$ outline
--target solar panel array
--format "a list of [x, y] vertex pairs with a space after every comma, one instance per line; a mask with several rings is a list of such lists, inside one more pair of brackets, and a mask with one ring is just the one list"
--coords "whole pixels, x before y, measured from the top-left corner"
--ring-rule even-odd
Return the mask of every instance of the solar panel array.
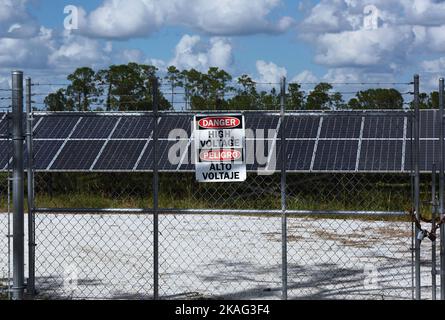
[[[285, 133], [287, 144], [287, 170], [295, 172], [409, 172], [412, 168], [412, 152], [411, 148], [412, 130], [410, 114], [403, 112], [389, 116], [375, 116], [362, 113], [353, 113], [349, 115], [313, 114], [298, 116], [287, 116], [282, 124], [279, 115], [246, 114], [248, 170], [252, 171], [263, 168], [280, 170], [282, 162], [281, 155], [281, 128]], [[154, 118], [150, 114], [132, 115], [120, 114], [104, 115], [36, 113], [34, 117], [34, 163], [36, 171], [150, 171], [153, 167], [152, 155]], [[161, 171], [194, 171], [191, 135], [192, 115], [162, 115], [158, 120], [159, 135], [158, 148], [158, 166]], [[437, 118], [437, 112], [433, 110], [421, 111], [420, 127], [421, 135], [420, 165], [421, 171], [430, 171], [433, 161], [437, 163], [439, 146]], [[10, 147], [6, 137], [8, 133], [8, 122], [5, 114], [0, 114], [0, 171], [6, 171], [11, 162]]]

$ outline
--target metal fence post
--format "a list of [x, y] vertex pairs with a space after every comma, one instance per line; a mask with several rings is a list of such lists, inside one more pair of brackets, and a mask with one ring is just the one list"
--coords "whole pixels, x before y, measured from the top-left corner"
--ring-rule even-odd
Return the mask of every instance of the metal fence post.
[[286, 185], [287, 163], [287, 153], [286, 134], [285, 125], [286, 121], [285, 116], [285, 109], [286, 87], [286, 79], [284, 76], [281, 80], [281, 99], [280, 103], [281, 113], [281, 155], [282, 159], [281, 164], [281, 198], [282, 220], [282, 299], [286, 301], [288, 296], [287, 279], [287, 216]]
[[[433, 163], [432, 168], [432, 186], [431, 190], [432, 196], [432, 229], [434, 230], [436, 226], [437, 199], [436, 198], [436, 180], [437, 170], [436, 165], [437, 164]], [[436, 295], [437, 286], [436, 282], [437, 278], [436, 261], [436, 239], [430, 243], [432, 243], [432, 254], [431, 258], [432, 266], [431, 270], [432, 280], [432, 300], [436, 300], [437, 294]]]
[[[420, 141], [420, 107], [419, 103], [420, 85], [420, 79], [419, 75], [414, 75], [414, 105], [415, 109], [414, 130], [414, 135], [415, 139], [414, 144], [414, 163], [415, 177], [414, 181], [415, 195], [414, 194], [415, 202], [415, 209], [416, 217], [420, 220], [421, 213], [420, 212], [420, 172], [419, 163]], [[416, 300], [421, 300], [421, 289], [420, 250], [421, 240], [418, 239], [418, 235], [420, 231], [416, 226], [415, 235], [415, 274], [416, 296]]]
[[[445, 216], [444, 207], [445, 167], [445, 158], [444, 141], [445, 137], [444, 126], [444, 78], [439, 79], [439, 108], [440, 130], [440, 155], [439, 159], [440, 163], [439, 174], [439, 214], [442, 220]], [[445, 226], [443, 223], [440, 227], [440, 281], [441, 279], [440, 296], [441, 300], [445, 300]]]
[[28, 294], [33, 295], [35, 294], [35, 227], [34, 204], [34, 183], [33, 160], [33, 154], [32, 127], [33, 125], [31, 99], [32, 95], [31, 88], [31, 78], [27, 78], [26, 81], [26, 133], [27, 155], [28, 159], [27, 164], [27, 193], [28, 215], [28, 279], [27, 286]]
[[12, 101], [13, 123], [13, 202], [13, 279], [12, 298], [15, 300], [22, 300], [24, 296], [24, 172], [23, 149], [24, 142], [23, 125], [23, 71], [12, 71]]
[[154, 279], [153, 283], [154, 287], [154, 300], [159, 300], [159, 228], [158, 205], [158, 190], [159, 186], [158, 167], [157, 151], [158, 143], [158, 109], [159, 105], [158, 92], [158, 78], [153, 78], [152, 88], [153, 100], [153, 146], [153, 206], [153, 262], [154, 266], [153, 270], [154, 274]]

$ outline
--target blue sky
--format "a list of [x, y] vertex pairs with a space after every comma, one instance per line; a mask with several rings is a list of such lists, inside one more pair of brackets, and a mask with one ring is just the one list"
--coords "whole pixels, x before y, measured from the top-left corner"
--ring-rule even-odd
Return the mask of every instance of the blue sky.
[[[286, 67], [290, 72], [296, 73], [300, 70], [309, 69], [321, 74], [323, 69], [313, 63], [311, 56], [313, 52], [311, 47], [297, 40], [295, 32], [290, 31], [273, 35], [263, 34], [253, 34], [246, 36], [232, 36], [233, 45], [235, 50], [234, 59], [234, 72], [239, 73], [255, 73], [255, 61], [260, 60], [275, 61]], [[205, 38], [209, 38], [208, 34], [197, 32], [191, 27], [175, 27], [167, 26], [152, 36], [114, 41], [113, 44], [116, 49], [138, 49], [143, 51], [146, 55], [156, 59], [169, 60], [173, 53], [175, 47], [184, 34], [199, 35]], [[65, 17], [63, 11], [66, 5], [75, 5], [91, 11], [103, 4], [103, 0], [41, 0], [30, 4], [30, 13], [46, 26], [56, 30], [62, 28]], [[298, 1], [286, 0], [279, 5], [271, 12], [270, 17], [277, 19], [282, 15], [290, 16], [297, 20], [304, 18], [303, 12], [299, 10]], [[307, 1], [308, 4], [314, 4], [318, 1]]]
[[[445, 2], [441, 0], [224, 0], [217, 1], [197, 0], [0, 0], [3, 9], [0, 15], [0, 87], [8, 83], [10, 69], [20, 68], [39, 82], [62, 81], [75, 67], [90, 66], [98, 69], [114, 63], [126, 63], [132, 61], [154, 64], [163, 70], [172, 63], [182, 69], [195, 68], [204, 71], [211, 65], [226, 69], [236, 76], [247, 73], [257, 80], [274, 82], [285, 74], [289, 81], [310, 82], [328, 81], [333, 82], [409, 82], [414, 73], [421, 73], [423, 89], [428, 90], [435, 88], [438, 78], [445, 73]], [[77, 6], [78, 27], [66, 31], [64, 8], [69, 5]]]

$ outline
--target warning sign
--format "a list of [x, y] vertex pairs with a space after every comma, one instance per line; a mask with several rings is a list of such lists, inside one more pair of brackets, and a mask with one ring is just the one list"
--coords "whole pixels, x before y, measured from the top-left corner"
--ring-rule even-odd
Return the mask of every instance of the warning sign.
[[244, 116], [240, 115], [196, 115], [194, 121], [194, 131], [195, 139], [196, 179], [200, 182], [241, 182], [246, 180], [245, 141], [245, 125]]

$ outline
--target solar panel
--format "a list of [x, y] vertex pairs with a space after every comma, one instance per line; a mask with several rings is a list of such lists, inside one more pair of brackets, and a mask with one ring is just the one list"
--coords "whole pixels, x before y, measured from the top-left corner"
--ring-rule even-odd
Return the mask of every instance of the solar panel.
[[288, 170], [293, 171], [306, 171], [310, 170], [315, 145], [315, 141], [309, 141], [287, 141], [287, 155], [288, 153], [287, 166]]
[[[405, 129], [405, 117], [407, 120], [407, 135], [410, 140], [410, 116], [403, 113], [399, 116], [371, 116], [360, 114], [346, 115], [287, 115], [283, 127], [287, 137], [288, 170], [295, 171], [358, 171], [410, 171], [411, 141], [403, 141]], [[153, 118], [149, 115], [90, 115], [74, 114], [69, 116], [65, 114], [37, 114], [34, 121], [34, 125], [42, 119], [34, 133], [34, 143], [35, 165], [38, 170], [45, 170], [51, 162], [80, 119], [78, 126], [57, 157], [50, 170], [72, 170], [89, 171], [92, 164], [95, 164], [94, 170], [132, 170], [136, 165], [136, 170], [151, 170], [151, 154], [154, 142], [147, 143], [153, 132]], [[421, 111], [420, 125], [421, 129], [421, 171], [431, 170], [431, 165], [437, 158], [437, 147], [430, 139], [437, 138], [438, 132], [436, 111]], [[279, 115], [246, 114], [246, 127], [255, 130], [265, 130], [266, 142], [263, 158], [268, 158], [268, 148], [275, 144], [277, 159], [275, 169], [280, 171], [281, 157], [281, 143], [279, 134], [276, 142], [273, 138], [277, 135], [268, 136], [267, 131], [276, 129], [280, 119]], [[188, 153], [180, 156], [176, 151], [171, 154], [175, 161], [171, 164], [168, 156], [172, 146], [177, 146], [177, 141], [159, 141], [159, 167], [160, 171], [194, 170], [194, 166], [191, 162], [191, 146], [186, 146]], [[162, 116], [159, 125], [159, 138], [165, 140], [173, 129], [180, 128], [187, 132], [187, 139], [191, 132], [192, 116], [188, 115]], [[257, 157], [262, 150], [258, 149], [261, 141], [253, 141], [253, 151], [248, 150], [247, 154], [254, 158], [247, 165], [249, 170], [255, 170], [265, 165]], [[0, 170], [4, 170], [6, 161], [4, 140], [0, 150]], [[321, 117], [323, 117], [320, 139], [316, 141]], [[6, 131], [6, 120], [0, 122], [0, 130]], [[357, 168], [357, 155], [360, 146], [359, 163]], [[314, 158], [313, 150], [317, 144], [317, 151]], [[405, 144], [405, 158], [401, 159]], [[112, 132], [111, 140], [107, 140]], [[184, 143], [190, 142], [185, 138]]]
[[267, 165], [267, 170], [279, 170], [281, 167], [281, 140], [258, 140], [256, 141], [250, 141], [246, 143], [246, 164], [247, 170], [252, 171], [259, 169], [265, 169]]
[[363, 141], [361, 147], [359, 170], [362, 171], [400, 171], [402, 168], [402, 153], [403, 141], [395, 140], [370, 140], [366, 141]]
[[[439, 127], [438, 122], [439, 118], [436, 110], [421, 110], [420, 113], [419, 125], [420, 137], [422, 139], [429, 139], [438, 138], [439, 134]], [[408, 118], [407, 125], [407, 137], [410, 138], [414, 137], [413, 126], [414, 118]]]
[[83, 118], [77, 127], [72, 136], [73, 139], [101, 139], [106, 138], [110, 135], [112, 130], [116, 124], [118, 117], [112, 117], [106, 116], [99, 117], [89, 116]]
[[404, 134], [405, 117], [366, 117], [364, 125], [363, 138], [382, 139], [403, 138]]
[[84, 170], [88, 171], [96, 158], [105, 142], [106, 141], [100, 141], [95, 140], [91, 141], [68, 141], [56, 159], [54, 163], [50, 169], [55, 170]]
[[188, 137], [190, 136], [191, 132], [193, 118], [188, 116], [165, 116], [160, 119], [158, 127], [158, 134], [159, 138], [163, 139], [167, 139], [173, 130], [177, 130], [180, 129], [186, 132]]
[[[34, 139], [63, 139], [67, 138], [72, 130], [79, 119], [79, 117], [67, 116], [59, 116], [55, 116], [47, 117], [43, 117], [43, 119], [40, 123], [37, 128], [34, 132]], [[38, 123], [38, 119], [34, 119], [34, 125]]]
[[435, 138], [439, 137], [439, 133], [438, 118], [438, 112], [437, 112], [433, 110], [427, 110], [429, 111], [424, 111], [420, 113], [420, 138]]
[[132, 170], [134, 167], [146, 143], [145, 141], [141, 140], [135, 141], [109, 141], [98, 160], [94, 167], [95, 170]]
[[248, 114], [250, 115], [245, 115], [246, 129], [256, 130], [259, 129], [265, 130], [278, 128], [277, 127], [279, 122], [279, 117], [277, 116], [264, 115], [252, 114]]
[[[180, 142], [174, 141], [158, 141], [157, 148], [158, 170], [165, 171], [175, 171], [178, 167], [181, 162], [181, 158], [187, 159], [186, 155], [180, 153], [179, 144], [177, 143], [183, 143], [184, 149], [187, 145], [187, 141]], [[153, 170], [153, 141], [151, 141], [148, 146], [144, 153], [138, 166], [138, 170]]]
[[113, 134], [112, 139], [147, 139], [151, 136], [153, 129], [153, 117], [147, 116], [140, 116], [136, 117], [133, 116], [129, 117], [122, 117], [114, 133]]
[[360, 136], [362, 120], [362, 117], [354, 116], [331, 116], [327, 117], [324, 117], [320, 138], [359, 138]]
[[[51, 162], [55, 155], [62, 145], [64, 141], [56, 141], [46, 140], [44, 141], [34, 141], [33, 146], [33, 167], [38, 170], [45, 170]], [[28, 160], [28, 152], [25, 152], [25, 164]]]
[[286, 134], [286, 138], [309, 138], [316, 139], [320, 124], [320, 117], [305, 117], [307, 116], [299, 117], [290, 116], [285, 118], [284, 127]]
[[10, 141], [6, 140], [0, 140], [0, 170], [7, 169], [7, 165], [12, 155], [12, 151], [11, 149], [12, 145]]
[[333, 140], [331, 141], [319, 141], [318, 146], [317, 153], [315, 159], [313, 170], [318, 171], [354, 171], [356, 166], [357, 155], [358, 149], [358, 141], [345, 141]]
[[[419, 165], [420, 171], [432, 171], [432, 164], [434, 163], [438, 164], [439, 162], [440, 148], [438, 140], [420, 140], [419, 161]], [[413, 154], [413, 145], [407, 146], [405, 161], [405, 170], [409, 171], [414, 169], [411, 163], [414, 163]]]
[[1, 114], [0, 115], [0, 136], [3, 137], [7, 136], [9, 132], [8, 127], [9, 122], [6, 117], [8, 117], [3, 113]]

